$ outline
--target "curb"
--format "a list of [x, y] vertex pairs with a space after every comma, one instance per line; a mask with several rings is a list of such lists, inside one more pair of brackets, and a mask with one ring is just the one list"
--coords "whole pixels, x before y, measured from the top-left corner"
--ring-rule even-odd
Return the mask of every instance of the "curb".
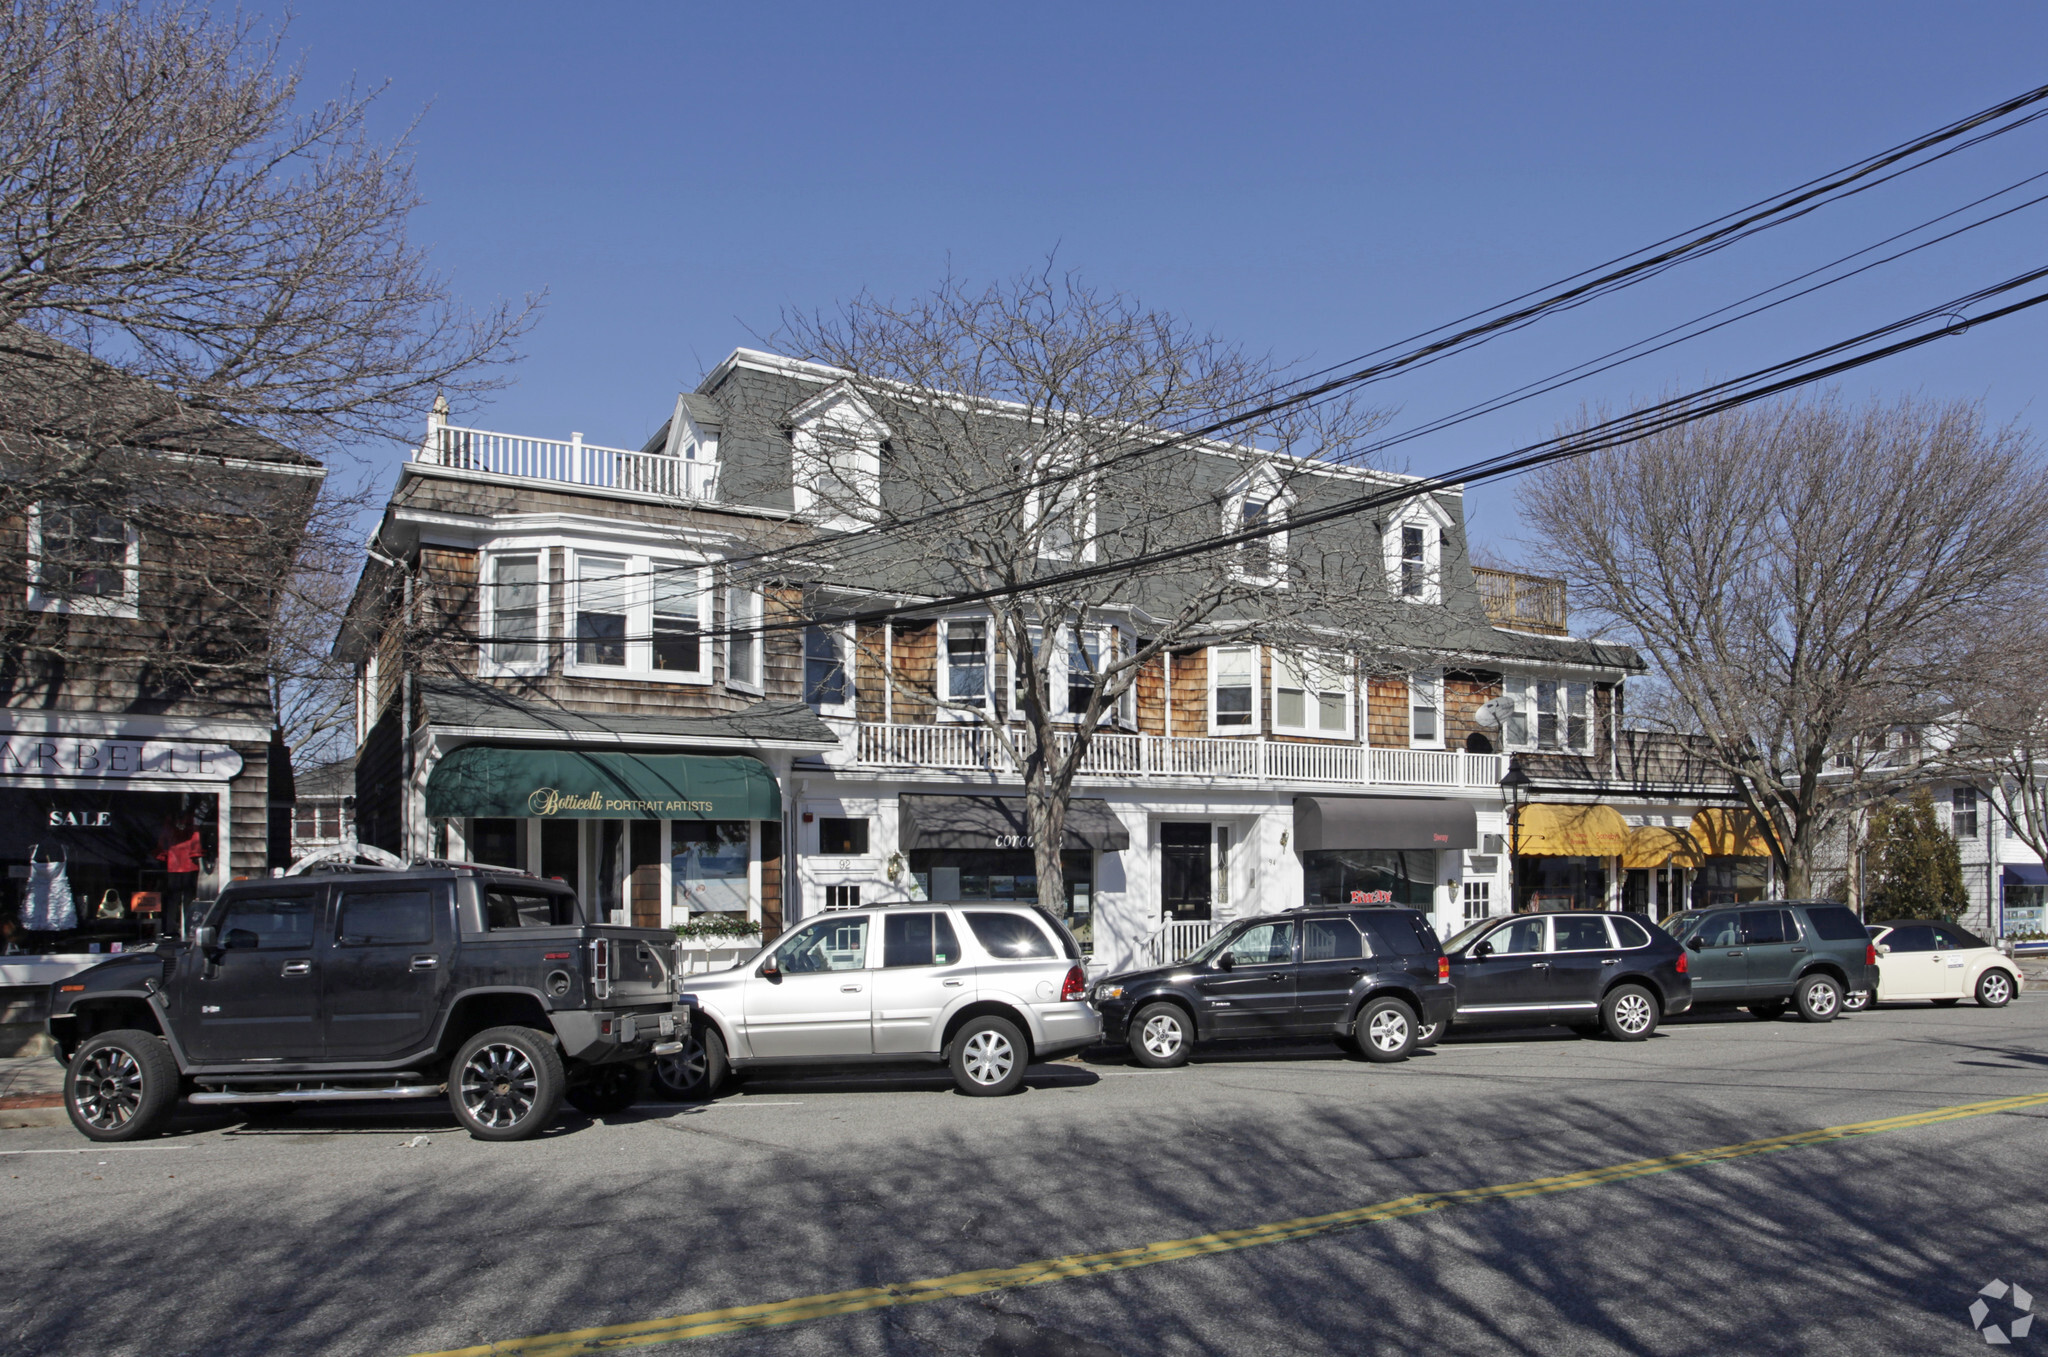
[[0, 1131], [68, 1125], [68, 1118], [61, 1105], [32, 1108], [0, 1109]]

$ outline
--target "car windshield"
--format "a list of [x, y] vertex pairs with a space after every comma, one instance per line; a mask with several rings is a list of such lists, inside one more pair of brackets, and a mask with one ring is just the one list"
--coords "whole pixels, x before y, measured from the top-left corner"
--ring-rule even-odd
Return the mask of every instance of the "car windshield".
[[1199, 964], [1209, 961], [1229, 945], [1243, 928], [1222, 929], [1208, 942], [1183, 959], [1179, 964]]
[[1472, 923], [1455, 933], [1443, 943], [1442, 950], [1447, 953], [1458, 951], [1473, 940], [1488, 927], [1492, 926], [1495, 920], [1490, 918]]
[[1703, 915], [1688, 911], [1672, 915], [1663, 920], [1660, 926], [1677, 941], [1685, 941], [1687, 937], [1697, 926]]

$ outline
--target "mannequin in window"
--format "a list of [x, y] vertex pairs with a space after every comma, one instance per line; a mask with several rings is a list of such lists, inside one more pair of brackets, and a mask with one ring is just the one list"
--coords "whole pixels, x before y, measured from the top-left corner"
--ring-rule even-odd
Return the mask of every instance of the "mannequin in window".
[[1491, 754], [1495, 752], [1494, 747], [1490, 739], [1482, 733], [1475, 731], [1468, 735], [1464, 747], [1466, 752], [1476, 754]]

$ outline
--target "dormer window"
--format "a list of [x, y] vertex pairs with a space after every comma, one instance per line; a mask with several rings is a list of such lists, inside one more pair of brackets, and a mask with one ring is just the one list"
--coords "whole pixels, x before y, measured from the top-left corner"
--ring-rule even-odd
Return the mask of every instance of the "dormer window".
[[1397, 597], [1409, 603], [1438, 603], [1442, 601], [1442, 555], [1449, 518], [1432, 498], [1425, 498], [1407, 504], [1386, 528], [1385, 546], [1390, 586]]
[[867, 525], [879, 505], [881, 456], [890, 435], [873, 410], [842, 382], [797, 408], [785, 430], [791, 447], [794, 509], [826, 526], [849, 530]]
[[1086, 477], [1078, 472], [1055, 470], [1046, 472], [1048, 483], [1033, 487], [1028, 494], [1026, 508], [1027, 531], [1036, 531], [1038, 555], [1040, 559], [1060, 561], [1093, 561], [1096, 557], [1096, 501]]
[[[1289, 500], [1270, 472], [1262, 469], [1251, 473], [1232, 490], [1226, 500], [1223, 531], [1230, 535], [1278, 528], [1289, 519]], [[1258, 583], [1278, 583], [1285, 577], [1289, 534], [1283, 529], [1237, 544], [1231, 570], [1238, 579]]]
[[1401, 527], [1401, 551], [1400, 574], [1402, 596], [1421, 599], [1428, 581], [1425, 529], [1421, 525], [1408, 524]]

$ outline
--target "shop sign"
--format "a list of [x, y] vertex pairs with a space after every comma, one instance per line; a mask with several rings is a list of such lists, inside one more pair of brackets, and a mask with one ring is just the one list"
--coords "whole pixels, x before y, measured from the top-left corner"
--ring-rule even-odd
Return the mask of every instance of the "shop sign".
[[218, 781], [230, 779], [243, 769], [243, 756], [224, 744], [60, 736], [10, 735], [0, 738], [0, 774], [105, 779], [154, 778]]
[[539, 818], [566, 813], [585, 815], [608, 814], [619, 817], [648, 817], [661, 818], [714, 813], [715, 803], [707, 800], [662, 799], [608, 797], [596, 791], [580, 795], [565, 793], [553, 787], [542, 787], [531, 792], [527, 798], [528, 813]]
[[48, 812], [47, 825], [51, 827], [70, 828], [103, 828], [113, 826], [113, 815], [111, 811], [86, 811], [53, 809]]
[[1350, 903], [1354, 905], [1389, 905], [1393, 903], [1393, 893], [1389, 890], [1351, 890], [1350, 895]]

